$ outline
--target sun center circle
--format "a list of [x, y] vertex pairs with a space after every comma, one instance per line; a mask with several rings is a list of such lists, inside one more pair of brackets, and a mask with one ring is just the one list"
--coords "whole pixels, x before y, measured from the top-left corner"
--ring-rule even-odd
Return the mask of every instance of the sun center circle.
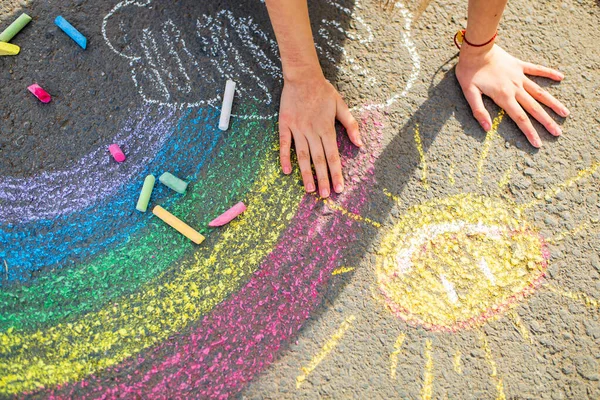
[[413, 207], [384, 233], [377, 258], [376, 273], [379, 289], [385, 303], [394, 314], [412, 323], [416, 323], [432, 329], [453, 331], [477, 325], [499, 314], [534, 290], [546, 270], [548, 254], [544, 240], [522, 216], [520, 207], [506, 201], [473, 194], [463, 194], [435, 200]]

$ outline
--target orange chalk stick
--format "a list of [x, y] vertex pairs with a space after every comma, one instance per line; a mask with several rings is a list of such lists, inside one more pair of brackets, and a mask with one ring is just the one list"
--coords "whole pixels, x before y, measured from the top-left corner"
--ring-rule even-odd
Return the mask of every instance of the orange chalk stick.
[[160, 206], [155, 206], [152, 212], [155, 215], [182, 234], [195, 243], [198, 244], [202, 243], [204, 241], [205, 237], [184, 222], [179, 219], [175, 216]]

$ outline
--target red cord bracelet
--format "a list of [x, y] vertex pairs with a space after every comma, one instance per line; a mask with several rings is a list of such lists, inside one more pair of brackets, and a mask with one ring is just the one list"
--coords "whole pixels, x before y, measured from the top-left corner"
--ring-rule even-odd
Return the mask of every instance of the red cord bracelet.
[[462, 29], [464, 30], [460, 30], [455, 34], [454, 38], [454, 42], [457, 48], [459, 49], [461, 48], [461, 44], [464, 42], [473, 47], [482, 47], [487, 45], [496, 39], [496, 38], [498, 34], [497, 30], [496, 32], [491, 39], [486, 42], [482, 44], [474, 44], [470, 42], [466, 39], [466, 30]]

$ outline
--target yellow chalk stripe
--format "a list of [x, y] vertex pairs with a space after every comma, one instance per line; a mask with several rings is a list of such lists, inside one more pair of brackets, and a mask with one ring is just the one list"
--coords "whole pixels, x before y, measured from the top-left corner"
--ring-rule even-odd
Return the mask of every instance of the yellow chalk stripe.
[[511, 177], [513, 171], [513, 167], [511, 166], [503, 175], [498, 183], [498, 187], [499, 189], [503, 189], [510, 181], [510, 177]]
[[588, 168], [578, 171], [577, 175], [568, 179], [564, 182], [555, 186], [544, 193], [543, 199], [538, 199], [520, 206], [523, 211], [533, 206], [542, 202], [542, 200], [546, 200], [547, 201], [554, 197], [558, 194], [563, 190], [574, 185], [575, 183], [592, 175], [597, 171], [600, 166], [600, 162], [593, 162], [591, 166]]
[[358, 222], [367, 223], [375, 227], [380, 228], [381, 224], [368, 218], [352, 212], [341, 206], [337, 204], [330, 199], [326, 198], [322, 198], [317, 196], [317, 198], [325, 203], [327, 207], [333, 210], [340, 211], [344, 215]]
[[412, 207], [392, 226], [384, 228], [376, 262], [376, 277], [387, 306], [396, 314], [407, 320], [443, 327], [452, 328], [490, 313], [497, 306], [505, 303], [526, 289], [541, 276], [544, 266], [543, 245], [533, 226], [524, 219], [516, 204], [502, 200], [473, 194], [461, 194], [447, 198], [437, 199]]
[[455, 165], [454, 167], [454, 163], [451, 163], [448, 171], [447, 174], [449, 181], [449, 182], [453, 187], [455, 184], [454, 171]]
[[205, 239], [203, 235], [202, 235], [184, 222], [160, 206], [156, 205], [152, 211], [154, 215], [155, 215], [173, 228], [196, 244], [201, 244]]
[[453, 357], [453, 363], [454, 371], [461, 375], [462, 375], [461, 356], [461, 352], [457, 348]]
[[400, 354], [402, 345], [405, 339], [406, 335], [405, 333], [400, 333], [394, 345], [394, 351], [390, 355], [390, 377], [395, 380], [396, 376], [398, 362], [398, 355]]
[[523, 338], [531, 343], [533, 343], [532, 339], [530, 338], [530, 334], [528, 329], [527, 328], [523, 323], [520, 317], [516, 311], [512, 310], [511, 310], [507, 312], [507, 315], [519, 332]]
[[502, 120], [505, 113], [503, 109], [501, 109], [496, 117], [494, 118], [491, 129], [487, 133], [484, 142], [482, 151], [478, 162], [477, 169], [477, 182], [479, 186], [482, 186], [483, 169], [486, 158], [487, 159], [493, 141], [498, 137], [497, 130], [499, 125]]
[[479, 337], [481, 344], [482, 349], [483, 349], [485, 354], [485, 358], [489, 365], [491, 370], [490, 376], [493, 378], [496, 384], [497, 393], [496, 400], [505, 400], [506, 398], [504, 392], [502, 379], [498, 377], [497, 369], [495, 361], [494, 361], [491, 349], [487, 340], [487, 336], [485, 334], [482, 330], [478, 330]]
[[599, 301], [582, 292], [573, 292], [562, 290], [558, 288], [550, 283], [545, 283], [543, 286], [547, 288], [552, 292], [559, 295], [564, 297], [581, 303], [590, 308], [596, 309], [600, 308], [600, 304]]
[[301, 368], [302, 372], [303, 373], [296, 378], [296, 387], [299, 388], [309, 375], [325, 358], [338, 344], [357, 317], [351, 315], [342, 323], [338, 329], [327, 341], [322, 348], [311, 360], [307, 366]]
[[433, 364], [432, 347], [432, 343], [431, 339], [426, 339], [425, 352], [425, 365], [423, 381], [423, 385], [421, 391], [421, 398], [424, 400], [431, 400], [432, 396], [433, 386]]
[[388, 189], [384, 188], [383, 187], [383, 191], [384, 195], [385, 195], [393, 200], [397, 203], [400, 203], [401, 201], [399, 197], [391, 193]]
[[352, 267], [340, 267], [338, 268], [337, 268], [332, 271], [332, 275], [337, 275], [342, 274], [353, 271], [356, 268]]
[[59, 324], [46, 330], [32, 333], [8, 332], [0, 334], [0, 393], [16, 393], [75, 380], [116, 364], [148, 347], [163, 341], [173, 334], [182, 330], [189, 322], [197, 320], [221, 301], [247, 279], [273, 247], [290, 219], [294, 216], [304, 192], [281, 175], [274, 155], [268, 155], [261, 171], [248, 196], [248, 203], [252, 205], [244, 214], [230, 224], [212, 249], [202, 249], [173, 274], [172, 270], [169, 277], [146, 285], [137, 293], [120, 299], [98, 311], [90, 313], [73, 323]]
[[423, 148], [422, 142], [419, 130], [419, 125], [417, 124], [414, 131], [414, 136], [415, 144], [417, 148], [419, 154], [421, 167], [422, 167], [422, 173], [421, 180], [425, 189], [429, 189], [428, 178], [428, 170], [426, 158]]
[[580, 224], [574, 228], [570, 230], [566, 230], [561, 232], [555, 236], [546, 240], [548, 243], [555, 244], [563, 240], [568, 237], [574, 236], [578, 234], [584, 230], [587, 234], [594, 233], [592, 229], [594, 223], [596, 223], [599, 221], [592, 221], [592, 223], [584, 222]]

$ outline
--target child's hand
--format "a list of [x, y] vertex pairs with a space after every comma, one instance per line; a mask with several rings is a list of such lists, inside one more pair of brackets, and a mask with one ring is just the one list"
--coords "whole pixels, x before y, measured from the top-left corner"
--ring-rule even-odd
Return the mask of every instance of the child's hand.
[[538, 102], [542, 103], [554, 110], [559, 115], [566, 118], [569, 114], [568, 109], [560, 102], [524, 74], [546, 77], [559, 82], [565, 77], [558, 71], [519, 60], [507, 53], [496, 44], [489, 48], [483, 49], [466, 46], [462, 46], [459, 61], [456, 67], [456, 76], [475, 117], [486, 131], [490, 130], [492, 121], [489, 114], [485, 108], [482, 99], [482, 94], [489, 96], [498, 106], [502, 107], [517, 124], [534, 147], [539, 148], [542, 144], [539, 136], [525, 112], [526, 111], [542, 124], [552, 135], [557, 136], [562, 134], [561, 129]]
[[286, 174], [290, 174], [292, 170], [290, 155], [291, 142], [293, 138], [304, 185], [307, 192], [314, 192], [316, 189], [311, 166], [311, 158], [315, 167], [318, 183], [319, 195], [327, 198], [330, 194], [329, 172], [336, 193], [343, 191], [344, 185], [336, 137], [335, 124], [336, 117], [345, 126], [351, 141], [358, 146], [362, 146], [357, 123], [341, 96], [331, 84], [320, 73], [314, 77], [306, 76], [296, 80], [285, 80], [280, 105], [279, 123], [280, 137], [280, 158], [282, 170]]

